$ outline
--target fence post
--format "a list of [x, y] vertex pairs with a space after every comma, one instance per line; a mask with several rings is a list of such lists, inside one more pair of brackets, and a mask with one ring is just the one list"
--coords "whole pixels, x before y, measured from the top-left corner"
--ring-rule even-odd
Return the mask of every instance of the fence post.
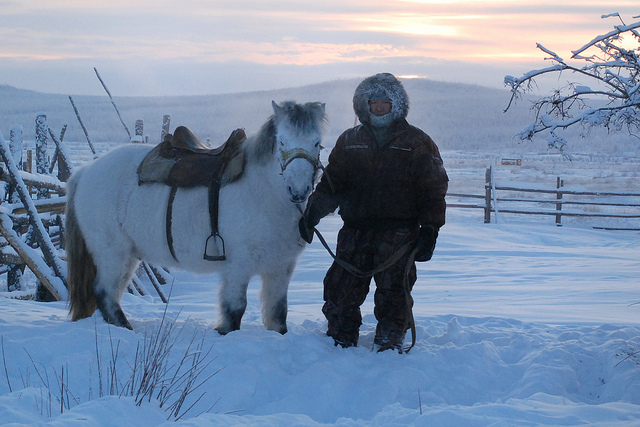
[[144, 129], [143, 120], [138, 118], [135, 122], [134, 127], [134, 136], [131, 140], [131, 142], [136, 143], [142, 143], [144, 142], [143, 133], [143, 127]]
[[[556, 202], [556, 211], [558, 211], [558, 215], [557, 213], [555, 217], [556, 219], [556, 224], [558, 227], [562, 226], [561, 219], [562, 202], [558, 202], [557, 204]], [[563, 182], [560, 177], [557, 177], [557, 183], [556, 188], [559, 189], [563, 186]], [[563, 197], [563, 195], [559, 190], [556, 194], [556, 199], [560, 201]]]
[[[23, 137], [23, 127], [18, 124], [13, 124], [10, 129], [10, 148], [11, 154], [19, 170], [22, 170], [22, 159]], [[10, 190], [9, 201], [11, 203], [15, 203], [19, 201], [19, 196], [15, 190], [15, 186], [11, 182], [9, 186]]]
[[[40, 174], [48, 174], [49, 168], [49, 162], [47, 154], [47, 140], [48, 126], [46, 114], [45, 112], [38, 112], [35, 122], [36, 126], [36, 139], [35, 143], [36, 147], [36, 172]], [[48, 198], [48, 189], [41, 188], [38, 192], [38, 199]]]
[[163, 118], [162, 123], [161, 138], [160, 142], [163, 142], [166, 135], [170, 133], [170, 115], [164, 115]]
[[33, 151], [31, 150], [27, 150], [27, 158], [24, 164], [24, 168], [23, 170], [29, 173], [33, 173]]
[[[15, 124], [10, 127], [10, 148], [11, 154], [19, 170], [22, 170], [23, 129], [22, 125]], [[16, 291], [21, 289], [21, 279], [25, 268], [25, 264], [12, 264], [8, 266], [7, 275], [7, 286], [9, 291]], [[8, 183], [9, 195], [9, 203], [15, 203], [21, 200], [13, 182]], [[18, 226], [14, 226], [14, 230], [18, 232], [20, 227]]]
[[17, 165], [20, 170], [22, 170], [22, 160], [23, 138], [23, 128], [20, 124], [15, 124], [10, 127], [10, 147], [13, 158]]
[[492, 180], [492, 167], [488, 167], [486, 171], [485, 176], [485, 198], [484, 219], [484, 223], [490, 223], [491, 213], [492, 188], [491, 184]]

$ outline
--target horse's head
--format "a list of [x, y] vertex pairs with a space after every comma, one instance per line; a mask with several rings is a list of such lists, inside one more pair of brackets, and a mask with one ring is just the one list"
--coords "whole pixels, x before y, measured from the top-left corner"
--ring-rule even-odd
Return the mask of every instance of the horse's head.
[[323, 129], [326, 122], [325, 111], [325, 103], [307, 103], [302, 105], [291, 102], [285, 102], [279, 105], [272, 101], [272, 105], [274, 110], [273, 123], [275, 127], [275, 153], [279, 158], [281, 171], [290, 200], [295, 203], [303, 203], [311, 193], [320, 163], [319, 156], [322, 148], [321, 144]]

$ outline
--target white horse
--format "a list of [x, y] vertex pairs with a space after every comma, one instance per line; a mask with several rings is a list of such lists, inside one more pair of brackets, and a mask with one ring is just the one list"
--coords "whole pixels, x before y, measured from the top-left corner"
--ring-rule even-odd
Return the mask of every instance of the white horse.
[[112, 151], [74, 173], [69, 183], [66, 222], [66, 242], [69, 273], [68, 287], [72, 321], [91, 316], [98, 308], [106, 322], [132, 329], [120, 305], [120, 301], [140, 261], [202, 273], [220, 272], [221, 278], [219, 297], [219, 323], [216, 329], [222, 334], [239, 329], [247, 302], [246, 293], [250, 277], [261, 275], [262, 287], [260, 295], [263, 323], [267, 329], [285, 333], [286, 327], [288, 285], [298, 258], [305, 245], [298, 232], [300, 209], [312, 190], [319, 163], [320, 146], [325, 120], [325, 105], [318, 103], [297, 104], [293, 102], [273, 103], [274, 113], [256, 135], [248, 138], [243, 145], [246, 166], [240, 179], [221, 188], [219, 195], [219, 232], [225, 241], [226, 261], [210, 261], [203, 259], [205, 243], [212, 233], [208, 205], [208, 187], [178, 189], [173, 203], [172, 226], [174, 257], [169, 250], [165, 221], [170, 187], [159, 183], [138, 184], [137, 167], [152, 147], [132, 144]]

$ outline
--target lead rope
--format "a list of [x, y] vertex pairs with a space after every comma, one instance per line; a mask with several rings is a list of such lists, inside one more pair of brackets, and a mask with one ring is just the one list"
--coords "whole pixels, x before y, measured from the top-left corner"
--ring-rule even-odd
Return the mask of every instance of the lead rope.
[[347, 271], [357, 277], [363, 278], [375, 276], [374, 275], [387, 269], [401, 259], [408, 251], [413, 246], [409, 243], [404, 245], [390, 257], [382, 263], [378, 265], [375, 269], [365, 272], [353, 265], [337, 257], [333, 252], [317, 228], [314, 228], [314, 232], [318, 237], [322, 244], [334, 260]]
[[413, 301], [411, 297], [411, 290], [409, 287], [409, 282], [408, 278], [411, 267], [414, 263], [415, 255], [419, 249], [417, 247], [412, 250], [409, 256], [409, 258], [406, 265], [404, 279], [404, 287], [408, 314], [407, 319], [408, 325], [412, 335], [412, 340], [411, 345], [407, 348], [401, 351], [407, 353], [415, 346], [416, 340], [416, 331], [415, 322], [412, 309]]
[[[374, 269], [368, 272], [364, 272], [355, 266], [337, 257], [333, 252], [320, 232], [314, 227], [314, 232], [318, 237], [322, 244], [334, 260], [347, 271], [355, 276], [363, 278], [367, 277], [371, 277], [376, 274], [385, 270], [398, 261], [408, 252], [413, 245], [409, 242], [403, 246], [384, 262]], [[415, 346], [416, 340], [416, 331], [412, 308], [411, 291], [409, 284], [408, 276], [418, 248], [414, 248], [411, 252], [406, 263], [403, 281], [403, 286], [405, 293], [407, 312], [407, 329], [411, 329], [412, 341], [409, 347], [404, 349], [400, 348], [400, 353], [407, 353]], [[379, 351], [386, 350], [391, 347], [381, 347]]]
[[[404, 245], [390, 257], [374, 269], [366, 272], [362, 271], [357, 267], [337, 257], [332, 250], [322, 235], [317, 228], [312, 229], [324, 247], [333, 259], [348, 272], [358, 277], [362, 278], [371, 277], [376, 274], [385, 270], [398, 261], [404, 256], [407, 251], [411, 248], [412, 244], [408, 243]], [[295, 204], [301, 214], [304, 215], [299, 204]], [[410, 260], [414, 260], [412, 256]]]

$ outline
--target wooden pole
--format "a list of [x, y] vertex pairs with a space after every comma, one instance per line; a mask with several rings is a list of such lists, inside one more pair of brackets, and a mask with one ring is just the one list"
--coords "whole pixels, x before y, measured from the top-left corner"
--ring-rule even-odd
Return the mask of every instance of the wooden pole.
[[69, 96], [69, 99], [72, 105], [77, 118], [85, 135], [85, 137], [92, 152], [95, 159], [97, 156], [96, 151], [93, 145], [89, 136], [86, 128], [81, 118], [74, 102], [71, 96]]
[[57, 150], [58, 166], [58, 179], [63, 182], [66, 182], [72, 174], [72, 168], [69, 160], [63, 149], [61, 140], [58, 140], [51, 130], [49, 129], [50, 136], [56, 145]]
[[10, 147], [13, 158], [17, 165], [19, 170], [22, 170], [22, 161], [23, 139], [23, 127], [18, 124], [13, 124], [10, 129]]
[[138, 277], [134, 275], [132, 279], [131, 283], [128, 287], [130, 293], [134, 294], [138, 293], [137, 294], [141, 296], [149, 295], [148, 291], [147, 291], [142, 282]]
[[484, 223], [490, 223], [491, 217], [491, 212], [492, 190], [492, 168], [490, 167], [486, 169], [485, 176], [485, 198], [484, 219]]
[[27, 150], [27, 161], [26, 161], [24, 170], [29, 173], [32, 173], [33, 169], [33, 151], [31, 150]]
[[[15, 124], [10, 127], [10, 148], [12, 156], [19, 170], [22, 169], [23, 126]], [[20, 290], [21, 288], [21, 280], [25, 265], [23, 260], [19, 263], [9, 263], [7, 274], [7, 286], [9, 291]], [[15, 188], [15, 184], [9, 182], [8, 187], [9, 195], [8, 199], [10, 203], [15, 203], [19, 201], [19, 196]], [[13, 229], [17, 235], [19, 226]]]
[[160, 143], [164, 141], [166, 135], [170, 133], [170, 115], [163, 115], [162, 126]]
[[162, 302], [166, 304], [168, 302], [161, 289], [157, 278], [154, 273], [150, 267], [146, 262], [142, 262], [142, 265], [144, 269], [152, 284], [156, 290], [162, 301]]
[[128, 128], [123, 120], [121, 115], [115, 103], [111, 94], [106, 85], [102, 79], [97, 69], [94, 66], [94, 70], [99, 80], [109, 97], [114, 108], [115, 109], [118, 116], [128, 135], [129, 139], [130, 141], [131, 139], [131, 134]]
[[142, 143], [144, 142], [143, 131], [144, 127], [143, 120], [138, 118], [135, 122], [134, 127], [134, 131], [135, 135], [132, 139], [132, 142], [137, 143]]
[[[23, 136], [23, 129], [21, 125], [13, 125], [10, 129], [10, 148], [12, 156], [19, 170], [22, 170], [22, 158]], [[10, 189], [9, 202], [12, 203], [19, 201], [19, 196], [15, 190], [14, 185], [9, 185]]]
[[[560, 227], [561, 225], [562, 227], [561, 221], [562, 215], [559, 213], [555, 215], [556, 221], [556, 226]], [[557, 184], [556, 188], [559, 189], [563, 186], [563, 182], [560, 177], [557, 177]], [[556, 203], [556, 211], [560, 212], [562, 209], [562, 203], [560, 202], [561, 203]], [[559, 190], [556, 194], [556, 198], [557, 200], [561, 200], [563, 196], [563, 195]]]
[[[36, 147], [36, 172], [42, 174], [48, 174], [49, 162], [47, 154], [47, 140], [48, 126], [46, 114], [47, 113], [41, 112], [37, 116], [35, 121], [36, 127], [36, 139], [35, 143]], [[38, 192], [38, 198], [48, 198], [48, 190], [44, 189], [40, 189]]]
[[[54, 167], [58, 161], [58, 157], [61, 157], [60, 150], [60, 144], [56, 142], [54, 135], [51, 129], [49, 127], [49, 133], [56, 144], [56, 149], [54, 154], [53, 159], [49, 168], [49, 175], [53, 174]], [[60, 143], [62, 142], [67, 128], [67, 124], [64, 124], [61, 130], [59, 140]], [[60, 167], [58, 176], [60, 177]]]

